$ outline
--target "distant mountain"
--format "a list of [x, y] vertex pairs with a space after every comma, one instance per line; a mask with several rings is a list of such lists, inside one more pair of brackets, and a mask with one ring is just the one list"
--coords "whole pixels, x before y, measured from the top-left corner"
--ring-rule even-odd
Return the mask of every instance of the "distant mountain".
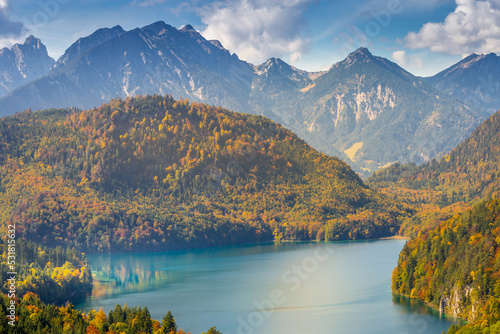
[[433, 76], [425, 79], [436, 88], [455, 97], [464, 101], [472, 103], [493, 113], [500, 108], [500, 57], [493, 53], [488, 54], [472, 54], [462, 60], [456, 64]]
[[48, 54], [45, 45], [38, 39], [31, 35], [25, 40], [24, 44], [15, 44], [10, 49], [4, 48], [0, 50], [0, 96], [4, 95], [10, 91], [22, 85], [46, 75], [55, 62]]
[[338, 240], [375, 238], [394, 234], [405, 211], [365, 185], [356, 173], [341, 160], [317, 152], [290, 131], [262, 116], [234, 113], [227, 110], [156, 95], [118, 100], [91, 110], [52, 110], [20, 113], [0, 120], [0, 215], [8, 221], [15, 221], [18, 237], [51, 245], [70, 245], [83, 250], [101, 251], [170, 249], [182, 247], [209, 246], [276, 239], [301, 240]]
[[119, 36], [125, 32], [121, 26], [116, 26], [112, 28], [103, 28], [98, 30], [89, 36], [79, 39], [66, 50], [65, 52], [58, 60], [55, 67], [59, 67], [67, 64], [71, 61], [77, 58], [82, 53], [110, 40]]
[[[326, 73], [312, 80], [297, 72], [283, 92], [273, 92], [267, 105], [271, 111], [283, 120], [285, 125], [292, 129], [316, 148], [331, 154], [341, 151], [351, 164], [368, 171], [373, 171], [390, 162], [401, 161], [424, 162], [435, 156], [446, 153], [463, 140], [486, 117], [485, 113], [470, 107], [438, 91], [423, 80], [416, 77], [386, 59], [374, 56], [365, 48], [361, 48], [350, 54], [345, 60], [336, 64]], [[294, 83], [298, 87], [289, 89]]]
[[500, 135], [500, 110], [485, 121], [462, 143], [455, 148], [448, 154], [436, 161], [432, 161], [419, 166], [396, 164], [386, 169], [379, 171], [370, 179], [374, 185], [378, 184], [391, 183], [395, 186], [417, 189], [436, 190], [443, 192], [446, 200], [451, 203], [459, 201], [472, 201], [487, 197], [498, 197], [500, 193], [500, 175], [497, 170], [500, 163]]
[[12, 92], [0, 100], [0, 117], [30, 108], [37, 109], [73, 106], [84, 109], [100, 105], [118, 97], [123, 98], [140, 94], [170, 94], [177, 98], [186, 98], [243, 112], [267, 116], [295, 132], [316, 148], [327, 154], [338, 156], [347, 161], [359, 172], [367, 174], [395, 161], [407, 161], [423, 162], [449, 151], [467, 136], [488, 115], [476, 108], [465, 105], [454, 98], [440, 92], [422, 79], [417, 78], [386, 59], [373, 56], [365, 47], [357, 50], [325, 72], [310, 73], [296, 68], [279, 59], [271, 58], [263, 64], [255, 66], [241, 60], [224, 48], [218, 40], [208, 41], [189, 25], [176, 29], [161, 21], [145, 27], [125, 32], [120, 26], [109, 29], [100, 29], [90, 36], [80, 39], [71, 46], [47, 75]]
[[[320, 72], [312, 73], [297, 69], [278, 58], [271, 58], [264, 63], [255, 67], [255, 76], [252, 83], [252, 90], [249, 99], [252, 110], [256, 113], [270, 116], [274, 120], [282, 124], [296, 133], [301, 133], [302, 139], [305, 138], [301, 132], [303, 120], [300, 99], [305, 91], [313, 86], [313, 80], [327, 72]], [[329, 150], [321, 150], [324, 152], [335, 156], [344, 157], [342, 153], [329, 145]], [[316, 143], [307, 138], [311, 144], [315, 145]]]
[[417, 212], [413, 217], [403, 223], [400, 232], [408, 236], [417, 236], [419, 231], [433, 228], [483, 199], [500, 197], [500, 175], [497, 170], [500, 163], [500, 153], [498, 149], [500, 145], [500, 112], [497, 112], [475, 129], [471, 136], [442, 158], [437, 160], [433, 160], [422, 165], [396, 163], [373, 174], [367, 182], [370, 186], [383, 192], [390, 197], [406, 203], [415, 208]]
[[48, 75], [23, 87], [0, 100], [2, 106], [1, 115], [8, 115], [18, 111], [30, 108], [38, 109], [56, 107], [68, 107], [91, 108], [117, 97], [124, 97], [152, 93], [168, 94], [197, 101], [202, 101], [215, 105], [221, 105], [242, 111], [250, 111], [247, 102], [254, 73], [253, 67], [220, 46], [207, 41], [188, 24], [179, 30], [162, 22], [158, 22], [142, 28], [125, 32], [120, 26], [110, 29], [102, 29], [87, 37], [79, 40], [68, 49]]

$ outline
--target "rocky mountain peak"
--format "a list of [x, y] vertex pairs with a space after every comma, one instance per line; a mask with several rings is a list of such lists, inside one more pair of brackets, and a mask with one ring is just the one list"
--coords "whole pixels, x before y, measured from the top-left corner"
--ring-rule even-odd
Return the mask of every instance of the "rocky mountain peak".
[[115, 38], [125, 33], [125, 30], [120, 26], [118, 25], [111, 28], [102, 28], [97, 30], [89, 36], [83, 37], [79, 39], [69, 47], [63, 55], [59, 58], [55, 67], [59, 67], [60, 66], [68, 63], [82, 53], [95, 47], [96, 46]]
[[37, 38], [30, 34], [23, 44], [14, 44], [11, 49], [5, 48], [0, 51], [0, 96], [7, 94], [10, 91], [28, 82], [39, 78], [46, 74], [54, 64], [54, 60], [50, 57], [44, 44]]
[[218, 40], [209, 40], [209, 42], [218, 48], [222, 50], [226, 50], [223, 46], [221, 42]]
[[340, 65], [350, 66], [354, 64], [359, 63], [372, 61], [377, 57], [374, 57], [368, 49], [364, 47], [361, 47], [356, 50], [350, 53], [344, 60], [333, 65], [332, 68], [336, 68]]
[[27, 37], [24, 43], [24, 45], [39, 45], [40, 41], [41, 43], [40, 39], [37, 38], [32, 35], [28, 36], [30, 37]]
[[365, 47], [361, 47], [356, 50], [348, 55], [347, 59], [352, 59], [356, 60], [365, 59], [369, 59], [373, 58], [373, 56], [370, 51], [366, 48]]
[[293, 71], [293, 67], [289, 65], [279, 58], [275, 58], [273, 57], [269, 59], [264, 63], [256, 67], [256, 72], [258, 75], [262, 75], [267, 73], [270, 72], [281, 72], [285, 71], [288, 72]]
[[182, 26], [179, 30], [183, 32], [186, 31], [196, 31], [193, 27], [192, 25], [188, 24], [183, 26]]

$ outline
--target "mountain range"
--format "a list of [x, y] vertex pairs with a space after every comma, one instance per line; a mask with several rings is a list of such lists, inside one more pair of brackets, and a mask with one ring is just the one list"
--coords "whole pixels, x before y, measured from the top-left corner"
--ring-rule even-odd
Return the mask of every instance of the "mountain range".
[[55, 62], [48, 54], [45, 45], [38, 39], [31, 35], [25, 40], [24, 44], [16, 44], [10, 48], [4, 48], [0, 50], [0, 97], [6, 94], [16, 88], [41, 77], [47, 74]]
[[472, 54], [462, 60], [456, 64], [442, 71], [435, 75], [424, 79], [436, 88], [461, 100], [478, 106], [486, 110], [491, 114], [500, 109], [500, 82], [498, 78], [500, 77], [500, 57], [493, 53], [488, 54]]
[[313, 73], [300, 70], [277, 58], [272, 58], [260, 65], [255, 66], [239, 59], [237, 55], [232, 54], [217, 41], [208, 41], [189, 25], [177, 29], [163, 22], [156, 23], [126, 32], [119, 26], [101, 29], [75, 42], [44, 76], [10, 92], [0, 100], [0, 117], [30, 108], [35, 109], [73, 107], [85, 109], [101, 105], [117, 97], [123, 98], [140, 94], [170, 94], [175, 98], [185, 98], [238, 111], [266, 116], [292, 130], [320, 151], [343, 158], [357, 171], [365, 175], [395, 161], [408, 162], [424, 162], [435, 156], [443, 155], [467, 137], [489, 114], [483, 109], [462, 101], [433, 87], [434, 80], [416, 77], [389, 60], [374, 56], [365, 48], [358, 49], [326, 71]]
[[422, 189], [442, 192], [447, 202], [452, 203], [460, 201], [468, 202], [491, 197], [497, 198], [500, 194], [500, 176], [497, 169], [500, 164], [500, 138], [498, 134], [500, 130], [500, 111], [492, 115], [479, 126], [473, 132], [468, 138], [441, 159], [432, 161], [418, 166], [411, 164], [403, 165], [398, 163], [376, 173], [370, 179], [374, 187], [381, 187], [388, 183], [394, 186], [412, 189]]
[[[294, 89], [280, 88], [287, 85], [276, 85], [276, 93], [267, 94], [268, 90], [259, 96], [257, 100], [266, 101], [270, 111], [281, 119], [284, 124], [321, 151], [335, 155], [335, 150], [340, 151], [342, 157], [352, 165], [370, 172], [394, 161], [407, 161], [423, 162], [433, 157], [447, 152], [463, 140], [486, 116], [483, 111], [465, 104], [435, 89], [425, 81], [414, 76], [394, 63], [383, 58], [374, 56], [365, 48], [361, 48], [350, 54], [345, 60], [333, 65], [330, 70], [313, 80], [306, 78], [299, 87]], [[294, 76], [300, 78], [300, 72], [295, 71]]]

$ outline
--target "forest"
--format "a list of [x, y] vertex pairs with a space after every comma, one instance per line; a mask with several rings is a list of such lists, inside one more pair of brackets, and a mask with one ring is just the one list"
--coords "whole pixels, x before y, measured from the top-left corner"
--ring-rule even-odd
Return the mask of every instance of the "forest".
[[499, 216], [500, 212], [499, 187], [500, 139], [498, 135], [500, 128], [500, 112], [497, 112], [476, 129], [470, 137], [447, 155], [420, 166], [397, 164], [373, 174], [368, 183], [389, 197], [398, 198], [415, 209], [415, 215], [405, 219], [399, 232], [412, 237], [401, 252], [398, 264], [393, 273], [392, 288], [395, 293], [421, 300], [445, 314], [467, 320], [468, 324], [462, 327], [452, 326], [447, 333], [498, 333], [500, 328], [500, 229]]
[[[481, 201], [471, 209], [455, 216], [443, 224], [429, 231], [421, 231], [417, 237], [406, 244], [400, 255], [397, 268], [393, 271], [392, 288], [396, 293], [424, 301], [441, 312], [449, 315], [467, 320], [471, 324], [461, 329], [458, 333], [477, 333], [479, 328], [483, 334], [487, 328], [492, 327], [491, 334], [496, 332], [492, 329], [500, 323], [500, 199]], [[453, 333], [459, 328], [451, 328], [449, 333]], [[473, 327], [476, 331], [467, 331]]]
[[184, 100], [176, 101], [169, 96], [156, 95], [115, 100], [98, 108], [84, 111], [73, 109], [26, 112], [0, 120], [0, 219], [7, 222], [16, 221], [17, 235], [28, 240], [36, 240], [43, 245], [58, 246], [69, 245], [81, 251], [107, 251], [158, 250], [218, 245], [276, 239], [297, 240], [342, 240], [367, 239], [393, 235], [398, 231], [402, 217], [408, 217], [412, 211], [410, 206], [396, 204], [370, 188], [343, 161], [317, 152], [291, 132], [264, 117], [237, 113]]
[[[16, 245], [16, 292], [20, 298], [28, 292], [36, 293], [44, 303], [64, 304], [69, 301], [74, 303], [80, 301], [92, 293], [92, 276], [89, 264], [85, 254], [79, 253], [76, 249], [59, 247], [51, 248], [18, 238]], [[4, 294], [8, 293], [7, 281], [9, 269], [7, 258], [7, 243], [0, 241], [0, 271], [2, 286], [0, 291]]]
[[[7, 334], [115, 334], [123, 333], [132, 334], [184, 334], [183, 330], [178, 328], [174, 317], [170, 311], [163, 317], [161, 321], [153, 320], [147, 308], [136, 307], [130, 308], [126, 305], [117, 305], [106, 314], [103, 310], [91, 310], [87, 314], [75, 309], [71, 304], [66, 306], [57, 306], [42, 302], [39, 297], [31, 292], [27, 292], [16, 304], [17, 319], [15, 327], [9, 325], [6, 317], [9, 300], [6, 296], [1, 295], [0, 312], [0, 332]], [[221, 334], [215, 327], [210, 327], [205, 334]]]
[[[470, 138], [444, 157], [421, 166], [396, 164], [374, 174], [366, 184], [342, 160], [319, 153], [289, 131], [264, 117], [231, 112], [221, 108], [155, 95], [115, 100], [92, 110], [57, 109], [34, 112], [30, 110], [0, 120], [0, 220], [9, 224], [15, 223], [20, 249], [18, 316], [20, 327], [27, 333], [180, 333], [169, 312], [162, 321], [152, 320], [147, 309], [118, 306], [107, 314], [102, 310], [82, 314], [66, 302], [85, 298], [92, 290], [92, 278], [85, 252], [148, 251], [223, 245], [266, 240], [312, 240], [331, 241], [369, 239], [400, 234], [413, 237], [403, 250], [393, 275], [393, 289], [395, 293], [422, 300], [445, 313], [470, 320], [469, 326], [450, 328], [449, 333], [467, 333], [477, 330], [494, 333], [498, 326], [500, 298], [500, 239], [498, 187], [499, 139], [500, 115], [495, 114], [475, 131]], [[6, 244], [2, 244], [2, 269], [6, 268]], [[5, 296], [1, 312], [6, 312], [8, 301]], [[219, 333], [215, 327], [206, 333]]]
[[[71, 305], [92, 292], [92, 276], [85, 252], [148, 251], [223, 245], [266, 240], [348, 240], [376, 238], [396, 234], [402, 218], [412, 214], [411, 206], [396, 204], [370, 188], [341, 160], [319, 153], [289, 131], [264, 117], [236, 113], [220, 108], [155, 95], [115, 100], [92, 110], [65, 109], [23, 112], [0, 120], [0, 218], [3, 231], [8, 224], [15, 225], [18, 269], [17, 330], [21, 333], [180, 333], [170, 313], [160, 322], [152, 319], [147, 308], [130, 308], [119, 305], [107, 314], [101, 310], [82, 314]], [[2, 274], [7, 273], [7, 244], [2, 244]], [[4, 294], [2, 312], [6, 313], [9, 301]], [[2, 324], [5, 333], [13, 332], [12, 327]], [[207, 333], [218, 334], [214, 326]], [[6, 282], [1, 292], [8, 292]]]
[[432, 228], [445, 221], [457, 213], [470, 208], [475, 203], [485, 198], [500, 196], [500, 171], [498, 167], [500, 163], [500, 112], [496, 112], [474, 131], [469, 138], [459, 145], [448, 154], [438, 159], [434, 159], [422, 165], [396, 163], [373, 174], [367, 184], [385, 194], [390, 198], [399, 199], [416, 209], [416, 214], [403, 220], [400, 233], [409, 236], [416, 236], [422, 228]]

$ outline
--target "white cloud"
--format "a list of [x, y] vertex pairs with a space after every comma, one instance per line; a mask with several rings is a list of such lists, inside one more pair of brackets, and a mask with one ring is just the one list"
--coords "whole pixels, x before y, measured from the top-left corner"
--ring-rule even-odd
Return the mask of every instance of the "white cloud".
[[[132, 5], [138, 6], [141, 7], [147, 7], [152, 6], [166, 2], [166, 0], [133, 0], [131, 4]], [[1, 1], [3, 0], [0, 0]]]
[[422, 58], [412, 55], [407, 55], [405, 50], [400, 50], [398, 51], [394, 51], [392, 54], [392, 58], [397, 64], [406, 69], [417, 69], [419, 70], [424, 69], [424, 64]]
[[271, 57], [278, 57], [289, 56], [292, 63], [301, 57], [309, 48], [309, 40], [303, 37], [301, 33], [305, 24], [302, 14], [310, 0], [239, 0], [235, 1], [218, 1], [203, 7], [199, 14], [206, 28], [202, 33], [206, 39], [219, 39], [224, 47], [235, 53], [244, 60], [257, 64], [261, 63]]
[[17, 38], [6, 38], [0, 37], [0, 49], [5, 48], [3, 47], [11, 48], [14, 44], [19, 43], [23, 44], [23, 41]]
[[482, 1], [472, 0], [456, 0], [457, 7], [454, 12], [450, 13], [442, 23], [426, 23], [417, 33], [411, 32], [405, 37], [406, 45], [411, 48], [416, 49], [422, 49], [427, 48], [435, 52], [457, 55], [468, 54], [475, 52], [481, 53], [500, 52], [500, 0], [486, 0]]
[[403, 50], [399, 51], [395, 51], [392, 53], [392, 57], [395, 62], [404, 67], [408, 65], [407, 64], [406, 52]]
[[11, 9], [10, 5], [9, 0], [0, 0], [0, 37], [4, 38], [9, 37], [16, 37], [20, 36], [23, 31], [23, 23], [19, 22], [12, 21], [9, 16]]

